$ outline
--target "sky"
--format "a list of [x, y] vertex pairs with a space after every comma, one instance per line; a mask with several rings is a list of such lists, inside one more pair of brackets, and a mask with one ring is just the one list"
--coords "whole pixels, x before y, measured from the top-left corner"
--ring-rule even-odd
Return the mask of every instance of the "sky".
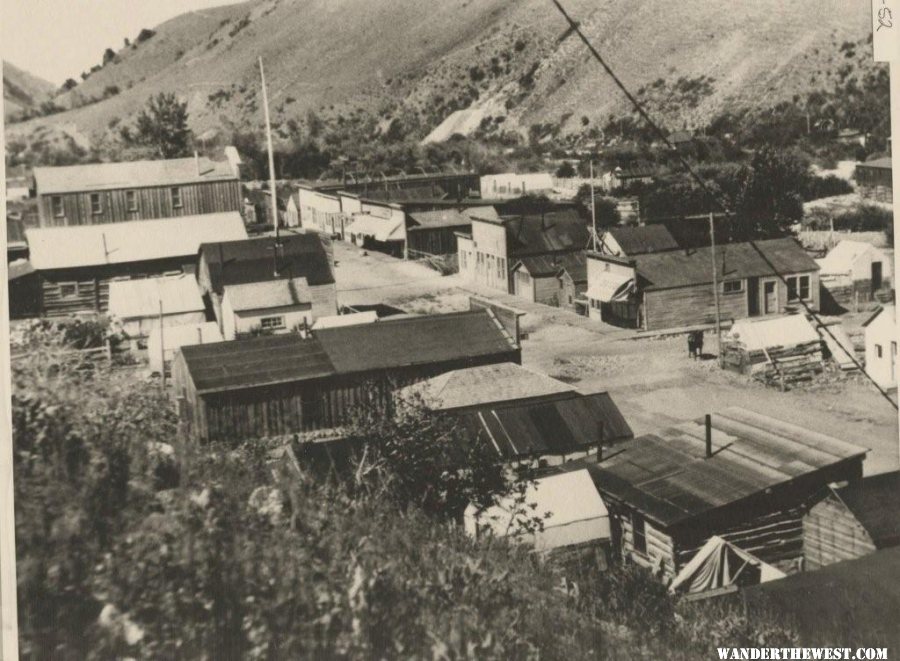
[[78, 80], [80, 73], [101, 62], [103, 52], [109, 47], [119, 51], [126, 36], [133, 41], [142, 28], [151, 28], [179, 14], [232, 3], [227, 0], [0, 0], [0, 49], [3, 59], [53, 83], [60, 84], [70, 77]]

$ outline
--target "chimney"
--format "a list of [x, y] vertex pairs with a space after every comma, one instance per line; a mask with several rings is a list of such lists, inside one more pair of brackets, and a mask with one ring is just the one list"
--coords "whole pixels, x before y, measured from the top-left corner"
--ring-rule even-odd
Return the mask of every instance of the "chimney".
[[709, 459], [712, 455], [712, 432], [711, 415], [706, 413], [705, 418], [705, 434], [706, 456]]
[[198, 337], [198, 344], [203, 344], [203, 339], [202, 326], [198, 325], [197, 327]]

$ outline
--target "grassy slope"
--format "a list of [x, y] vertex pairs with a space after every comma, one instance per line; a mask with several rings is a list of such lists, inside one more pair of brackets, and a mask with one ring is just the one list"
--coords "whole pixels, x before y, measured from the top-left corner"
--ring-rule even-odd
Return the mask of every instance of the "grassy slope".
[[4, 117], [8, 120], [20, 115], [23, 111], [32, 109], [37, 107], [55, 91], [55, 86], [49, 82], [31, 74], [8, 62], [3, 61], [3, 85]]

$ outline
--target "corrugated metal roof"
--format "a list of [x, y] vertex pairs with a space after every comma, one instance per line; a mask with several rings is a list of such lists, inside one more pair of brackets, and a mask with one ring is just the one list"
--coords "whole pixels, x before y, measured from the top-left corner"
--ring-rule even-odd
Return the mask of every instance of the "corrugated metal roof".
[[403, 394], [407, 396], [420, 396], [428, 407], [437, 410], [445, 410], [519, 400], [577, 395], [576, 389], [572, 386], [514, 363], [500, 363], [456, 370], [437, 376], [404, 389]]
[[86, 164], [57, 167], [35, 167], [33, 174], [36, 182], [38, 194], [42, 194], [163, 186], [238, 179], [229, 162], [225, 161], [217, 162], [202, 157], [198, 161], [190, 157], [178, 159]]
[[510, 460], [537, 455], [564, 454], [580, 451], [598, 442], [602, 424], [603, 440], [609, 442], [631, 438], [632, 431], [608, 393], [595, 393], [546, 402], [482, 406], [459, 413], [460, 424], [468, 433], [468, 437], [490, 443], [501, 457]]
[[231, 285], [226, 286], [224, 295], [233, 309], [238, 312], [242, 311], [277, 308], [311, 304], [312, 296], [306, 278], [301, 277]]
[[160, 314], [160, 309], [166, 315], [203, 311], [204, 304], [194, 275], [185, 275], [109, 282], [109, 299], [108, 310], [110, 315], [123, 320], [139, 318], [156, 317]]
[[472, 311], [398, 319], [384, 319], [378, 323], [317, 330], [313, 332], [331, 358], [338, 372], [357, 372], [466, 359], [518, 350], [515, 342], [501, 327], [487, 310]]
[[835, 490], [836, 494], [868, 532], [877, 548], [884, 548], [900, 544], [900, 471], [894, 471], [866, 477], [859, 481]]
[[30, 252], [30, 259], [37, 270], [45, 270], [137, 262], [176, 257], [194, 257], [204, 241], [246, 239], [247, 234], [242, 217], [237, 211], [183, 217], [91, 225], [41, 228], [29, 228], [25, 230]]
[[224, 286], [288, 278], [306, 278], [309, 287], [335, 283], [329, 248], [325, 246], [328, 239], [316, 232], [287, 234], [280, 236], [280, 246], [276, 250], [274, 237], [245, 238], [239, 241], [220, 241], [203, 243], [200, 247], [202, 259], [208, 264], [212, 289], [219, 294], [224, 293]]
[[736, 321], [728, 333], [728, 338], [735, 341], [739, 341], [747, 350], [758, 351], [778, 346], [789, 346], [820, 341], [820, 336], [804, 315], [796, 314], [781, 317], [758, 319], [744, 319]]
[[811, 430], [738, 407], [733, 407], [712, 416], [713, 457], [705, 457], [705, 426], [702, 418], [667, 429], [656, 435], [647, 435], [636, 438], [602, 463], [591, 462], [588, 466], [601, 493], [608, 494], [636, 509], [663, 526], [679, 524], [851, 458], [865, 456], [866, 449]]
[[631, 227], [627, 226], [609, 228], [607, 232], [617, 243], [625, 255], [631, 256], [677, 249], [680, 247], [670, 230], [664, 224], [652, 224], [648, 225]]
[[[759, 241], [718, 245], [716, 249], [716, 267], [719, 280], [738, 279], [774, 275], [773, 268], [780, 274], [805, 273], [819, 270], [818, 264], [805, 252], [800, 244], [792, 237]], [[712, 283], [711, 247], [702, 247], [697, 249], [668, 251], [634, 256], [639, 274], [645, 282], [643, 290], [654, 290]], [[766, 263], [766, 258], [772, 265]]]

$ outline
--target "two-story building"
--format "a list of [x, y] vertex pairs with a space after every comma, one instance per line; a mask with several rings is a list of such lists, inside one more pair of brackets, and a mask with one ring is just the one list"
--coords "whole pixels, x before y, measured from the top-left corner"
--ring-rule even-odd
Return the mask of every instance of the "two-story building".
[[38, 204], [38, 214], [41, 227], [89, 225], [127, 221], [192, 216], [241, 210], [240, 161], [234, 148], [226, 150], [226, 161], [214, 161], [198, 156], [176, 159], [111, 163], [96, 163], [57, 167], [36, 167], [32, 174], [33, 188]]

